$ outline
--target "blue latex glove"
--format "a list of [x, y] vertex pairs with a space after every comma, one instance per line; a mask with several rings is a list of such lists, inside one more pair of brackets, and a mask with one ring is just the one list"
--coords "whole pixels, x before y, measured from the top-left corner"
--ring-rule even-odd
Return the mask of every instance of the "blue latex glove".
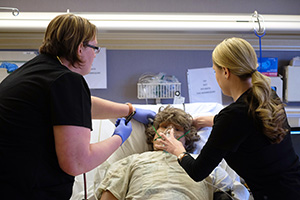
[[156, 114], [154, 111], [150, 110], [143, 109], [139, 108], [135, 108], [136, 113], [133, 117], [133, 119], [134, 119], [144, 124], [148, 124], [150, 122], [149, 119], [150, 117], [150, 119], [154, 119]]
[[13, 63], [3, 62], [0, 67], [1, 68], [6, 68], [8, 73], [10, 73], [17, 69], [19, 67], [17, 65]]
[[129, 123], [126, 125], [125, 124], [125, 118], [118, 118], [115, 124], [116, 128], [113, 134], [114, 135], [118, 135], [120, 136], [122, 140], [122, 144], [121, 145], [125, 142], [130, 135], [132, 131], [132, 127], [131, 122], [127, 122]]

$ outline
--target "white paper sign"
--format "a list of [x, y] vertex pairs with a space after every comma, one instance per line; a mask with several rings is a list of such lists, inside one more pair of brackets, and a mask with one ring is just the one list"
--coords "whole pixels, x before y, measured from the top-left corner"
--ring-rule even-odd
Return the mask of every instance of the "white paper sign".
[[90, 89], [106, 89], [107, 87], [107, 74], [106, 55], [106, 48], [101, 48], [101, 50], [96, 56], [93, 62], [90, 73], [84, 76], [84, 77], [87, 82]]
[[216, 80], [214, 71], [211, 66], [208, 68], [188, 69], [187, 75], [188, 83], [189, 97], [190, 103], [199, 102], [216, 102], [222, 104], [222, 92]]

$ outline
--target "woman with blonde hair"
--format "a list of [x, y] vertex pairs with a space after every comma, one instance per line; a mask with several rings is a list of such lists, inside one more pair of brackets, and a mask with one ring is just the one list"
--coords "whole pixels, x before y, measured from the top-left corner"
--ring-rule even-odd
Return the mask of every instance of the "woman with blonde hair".
[[199, 117], [193, 120], [197, 128], [208, 126], [212, 126], [212, 132], [206, 144], [203, 148], [199, 156], [195, 159], [187, 154], [183, 146], [172, 137], [167, 137], [162, 133], [161, 145], [156, 145], [156, 148], [163, 149], [179, 157], [180, 159], [180, 164], [191, 177], [196, 181], [200, 181], [206, 177], [218, 165], [222, 158], [244, 179], [253, 194], [255, 200], [266, 199], [270, 200], [275, 199], [284, 199], [289, 200], [300, 199], [300, 167], [299, 158], [296, 154], [293, 148], [290, 133], [290, 129], [284, 107], [278, 96], [271, 88], [270, 83], [270, 79], [257, 71], [257, 59], [256, 54], [253, 48], [246, 40], [239, 38], [229, 38], [220, 43], [214, 50], [212, 54], [213, 68], [215, 71], [216, 79], [224, 95], [232, 97], [234, 102], [223, 109], [215, 116]]

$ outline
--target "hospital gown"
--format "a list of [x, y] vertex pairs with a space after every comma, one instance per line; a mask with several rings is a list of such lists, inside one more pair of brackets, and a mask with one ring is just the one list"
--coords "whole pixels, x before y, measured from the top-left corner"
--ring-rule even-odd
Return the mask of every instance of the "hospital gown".
[[234, 186], [234, 182], [226, 173], [222, 168], [218, 169], [218, 180], [216, 180], [217, 175], [212, 175], [206, 178], [204, 181], [198, 182], [193, 181], [178, 164], [176, 156], [162, 151], [153, 151], [140, 154], [135, 154], [127, 157], [111, 165], [108, 170], [104, 178], [95, 191], [97, 198], [101, 198], [101, 194], [104, 190], [108, 190], [118, 199], [140, 199], [181, 200], [187, 200], [191, 199], [196, 200], [208, 200], [213, 199], [213, 192], [216, 191], [216, 187], [223, 187], [224, 190], [229, 190]]

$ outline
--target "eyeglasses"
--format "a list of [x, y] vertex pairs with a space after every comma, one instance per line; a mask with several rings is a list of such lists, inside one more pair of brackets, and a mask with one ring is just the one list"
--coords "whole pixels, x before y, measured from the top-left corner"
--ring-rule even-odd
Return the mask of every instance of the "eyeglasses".
[[94, 51], [97, 55], [100, 51], [101, 49], [101, 47], [98, 47], [93, 45], [87, 44], [83, 44], [86, 46], [94, 49]]

